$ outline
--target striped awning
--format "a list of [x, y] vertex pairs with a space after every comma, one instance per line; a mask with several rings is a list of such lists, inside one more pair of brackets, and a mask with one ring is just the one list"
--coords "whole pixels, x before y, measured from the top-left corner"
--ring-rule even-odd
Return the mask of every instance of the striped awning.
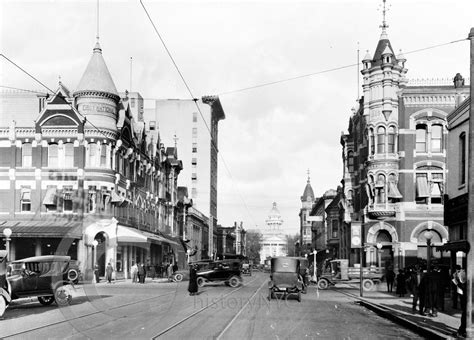
[[12, 230], [12, 238], [67, 238], [82, 239], [82, 222], [69, 222], [63, 223], [52, 220], [42, 220], [40, 221], [0, 221], [0, 234], [2, 234], [4, 229], [9, 228]]

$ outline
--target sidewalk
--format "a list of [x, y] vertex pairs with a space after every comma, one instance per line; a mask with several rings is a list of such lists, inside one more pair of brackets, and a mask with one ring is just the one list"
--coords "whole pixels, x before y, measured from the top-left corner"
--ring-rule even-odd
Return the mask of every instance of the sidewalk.
[[[438, 311], [437, 317], [423, 316], [417, 312], [412, 314], [412, 299], [408, 293], [403, 297], [399, 297], [394, 293], [390, 293], [386, 292], [386, 284], [376, 285], [374, 291], [363, 291], [363, 297], [360, 297], [359, 285], [355, 284], [347, 285], [346, 289], [351, 289], [349, 295], [353, 296], [361, 305], [375, 312], [380, 315], [404, 326], [430, 339], [457, 339], [453, 335], [457, 330], [460, 324], [461, 312], [459, 309], [453, 309], [451, 301], [445, 297], [445, 311]], [[355, 292], [354, 288], [358, 289]]]

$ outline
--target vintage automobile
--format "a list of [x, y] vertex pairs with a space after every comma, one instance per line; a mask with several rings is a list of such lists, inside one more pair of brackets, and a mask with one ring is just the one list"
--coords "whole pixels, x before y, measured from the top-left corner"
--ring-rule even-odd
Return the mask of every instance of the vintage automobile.
[[244, 275], [250, 275], [250, 276], [252, 275], [252, 271], [251, 266], [249, 263], [243, 263], [242, 266], [241, 271], [243, 276]]
[[241, 274], [240, 265], [240, 261], [216, 261], [207, 263], [205, 266], [200, 267], [197, 273], [197, 283], [200, 288], [209, 282], [223, 282], [227, 285], [234, 288], [238, 287], [242, 281]]
[[11, 297], [9, 293], [10, 289], [9, 287], [9, 283], [7, 279], [7, 252], [4, 250], [0, 250], [0, 317], [2, 317], [8, 305], [11, 301]]
[[282, 295], [285, 299], [289, 296], [296, 296], [297, 300], [301, 303], [301, 295], [303, 288], [303, 282], [300, 273], [300, 259], [293, 257], [275, 257], [271, 259], [271, 270], [269, 285], [269, 292], [268, 299], [270, 300], [278, 295]]
[[36, 297], [41, 304], [45, 305], [49, 305], [55, 302], [60, 306], [67, 305], [71, 302], [72, 298], [70, 293], [75, 281], [79, 279], [79, 273], [74, 264], [71, 267], [71, 260], [69, 256], [49, 255], [37, 256], [14, 261], [10, 263], [11, 273], [6, 279], [4, 283], [1, 278], [7, 273], [6, 256], [2, 257], [0, 268], [0, 284], [2, 284], [2, 296], [7, 304], [12, 300], [28, 297]]

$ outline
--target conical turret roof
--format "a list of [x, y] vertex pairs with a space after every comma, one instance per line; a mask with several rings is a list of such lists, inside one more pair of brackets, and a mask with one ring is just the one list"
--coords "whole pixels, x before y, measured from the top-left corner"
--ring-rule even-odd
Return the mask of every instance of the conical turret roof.
[[309, 176], [307, 182], [307, 183], [303, 194], [301, 198], [302, 201], [310, 201], [314, 200], [314, 194], [310, 181]]
[[98, 41], [97, 42], [93, 50], [93, 54], [81, 79], [74, 94], [75, 95], [85, 91], [97, 91], [112, 94], [118, 97], [119, 96], [116, 88], [106, 64], [102, 55], [102, 50]]

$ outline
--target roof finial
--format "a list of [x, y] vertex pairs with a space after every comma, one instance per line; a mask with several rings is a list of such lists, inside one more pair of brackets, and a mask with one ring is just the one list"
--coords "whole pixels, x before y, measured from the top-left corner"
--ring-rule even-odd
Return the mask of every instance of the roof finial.
[[307, 172], [308, 177], [307, 181], [308, 185], [310, 182], [310, 171], [308, 167]]
[[385, 32], [387, 27], [389, 27], [387, 23], [386, 22], [386, 13], [389, 9], [390, 6], [387, 7], [386, 4], [386, 0], [382, 0], [383, 2], [383, 7], [382, 11], [383, 17], [382, 25], [379, 27], [382, 28], [382, 32]]
[[60, 86], [61, 84], [61, 75], [58, 75], [58, 82]]
[[175, 131], [174, 138], [173, 137], [175, 144], [175, 148], [177, 148], [177, 142], [179, 139], [176, 134], [176, 133]]
[[98, 43], [99, 40], [99, 0], [97, 0], [97, 26], [96, 39]]

